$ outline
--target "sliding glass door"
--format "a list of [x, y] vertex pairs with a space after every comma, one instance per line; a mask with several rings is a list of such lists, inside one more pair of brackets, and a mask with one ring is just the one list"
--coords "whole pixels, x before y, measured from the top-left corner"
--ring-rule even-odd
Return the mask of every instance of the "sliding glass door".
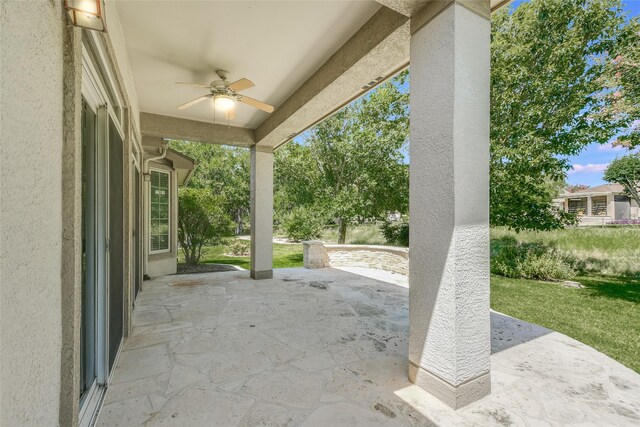
[[124, 134], [122, 130], [123, 116], [122, 102], [118, 94], [109, 63], [100, 37], [90, 32], [83, 32], [82, 99], [82, 279], [81, 293], [82, 301], [80, 326], [79, 425], [84, 426], [93, 422], [115, 364], [124, 334], [125, 250], [125, 201], [124, 178], [129, 172], [125, 163]]
[[108, 162], [106, 147], [106, 108], [83, 98], [82, 109], [82, 264], [80, 348], [80, 405], [81, 409], [80, 420], [90, 421], [100, 400], [107, 377], [106, 352], [106, 320], [105, 316], [107, 301], [106, 289], [107, 283], [106, 267], [108, 260], [105, 244], [107, 229], [106, 219], [108, 215], [106, 171]]
[[108, 180], [109, 184], [108, 199], [109, 203], [108, 240], [109, 269], [108, 296], [109, 305], [108, 312], [109, 370], [112, 370], [123, 337], [124, 287], [124, 176], [123, 140], [113, 120], [109, 117], [109, 159]]

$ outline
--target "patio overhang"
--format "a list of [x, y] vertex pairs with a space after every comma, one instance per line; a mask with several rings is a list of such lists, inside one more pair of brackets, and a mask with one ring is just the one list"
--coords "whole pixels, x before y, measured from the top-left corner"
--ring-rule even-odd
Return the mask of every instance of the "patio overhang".
[[[437, 3], [441, 5], [440, 7], [450, 4], [453, 0], [376, 0], [380, 3], [391, 9], [408, 17], [413, 17], [420, 13], [423, 8], [429, 4]], [[495, 11], [509, 3], [511, 0], [490, 0], [490, 6], [491, 12]], [[472, 0], [467, 3], [483, 3], [480, 1], [476, 1]]]
[[[489, 148], [490, 10], [504, 3], [486, 0], [388, 1], [382, 5], [374, 1], [302, 2], [187, 2], [156, 2], [152, 9], [137, 1], [117, 2], [140, 107], [142, 136], [251, 147], [251, 278], [266, 280], [273, 278], [273, 176], [274, 150], [408, 66], [412, 65], [410, 151], [411, 244], [410, 295], [409, 379], [456, 409], [490, 393], [488, 171]], [[209, 92], [207, 88], [173, 84], [182, 81], [208, 84], [220, 68], [230, 72], [230, 81], [247, 77], [257, 85], [241, 93], [276, 106], [271, 115], [238, 102], [235, 118], [218, 122], [210, 101], [183, 110], [176, 107]]]
[[143, 135], [153, 137], [208, 143], [248, 147], [255, 144], [255, 134], [254, 130], [239, 127], [210, 123], [182, 118], [161, 115], [144, 112], [140, 114], [141, 131]]
[[407, 66], [409, 62], [409, 18], [383, 7], [363, 26], [269, 117], [256, 129], [256, 140], [258, 144], [278, 147], [333, 113]]

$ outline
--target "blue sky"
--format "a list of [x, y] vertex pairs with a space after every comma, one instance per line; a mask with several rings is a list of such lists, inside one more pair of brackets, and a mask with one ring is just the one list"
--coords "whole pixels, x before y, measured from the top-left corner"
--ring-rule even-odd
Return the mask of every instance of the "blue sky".
[[[593, 186], [602, 184], [606, 182], [602, 178], [604, 170], [610, 162], [616, 158], [629, 153], [626, 149], [618, 147], [614, 147], [610, 144], [604, 145], [594, 144], [587, 146], [580, 154], [568, 158], [574, 168], [569, 171], [567, 179], [570, 184], [585, 184]], [[631, 17], [640, 15], [640, 0], [623, 0], [624, 7], [628, 12]], [[530, 0], [516, 0], [511, 3], [516, 7], [520, 4]]]

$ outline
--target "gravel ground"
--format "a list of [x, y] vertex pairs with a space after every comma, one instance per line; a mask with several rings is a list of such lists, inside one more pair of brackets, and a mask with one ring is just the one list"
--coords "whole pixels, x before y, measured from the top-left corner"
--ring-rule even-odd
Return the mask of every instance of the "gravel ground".
[[194, 265], [178, 264], [177, 271], [178, 274], [194, 274], [215, 272], [236, 271], [240, 268], [235, 266], [226, 264], [202, 264]]

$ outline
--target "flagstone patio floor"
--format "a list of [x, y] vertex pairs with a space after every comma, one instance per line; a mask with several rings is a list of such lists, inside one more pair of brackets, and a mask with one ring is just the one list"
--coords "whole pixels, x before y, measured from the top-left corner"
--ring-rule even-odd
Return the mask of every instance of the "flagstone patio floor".
[[134, 309], [132, 334], [124, 344], [98, 420], [99, 426], [171, 425], [180, 426], [388, 426], [479, 426], [640, 425], [640, 375], [602, 354], [566, 336], [495, 312], [491, 314], [492, 342], [492, 395], [455, 412], [407, 380], [408, 322], [408, 293], [406, 277], [381, 271], [362, 269], [276, 269], [272, 280], [252, 281], [246, 271], [166, 276], [145, 282]]

